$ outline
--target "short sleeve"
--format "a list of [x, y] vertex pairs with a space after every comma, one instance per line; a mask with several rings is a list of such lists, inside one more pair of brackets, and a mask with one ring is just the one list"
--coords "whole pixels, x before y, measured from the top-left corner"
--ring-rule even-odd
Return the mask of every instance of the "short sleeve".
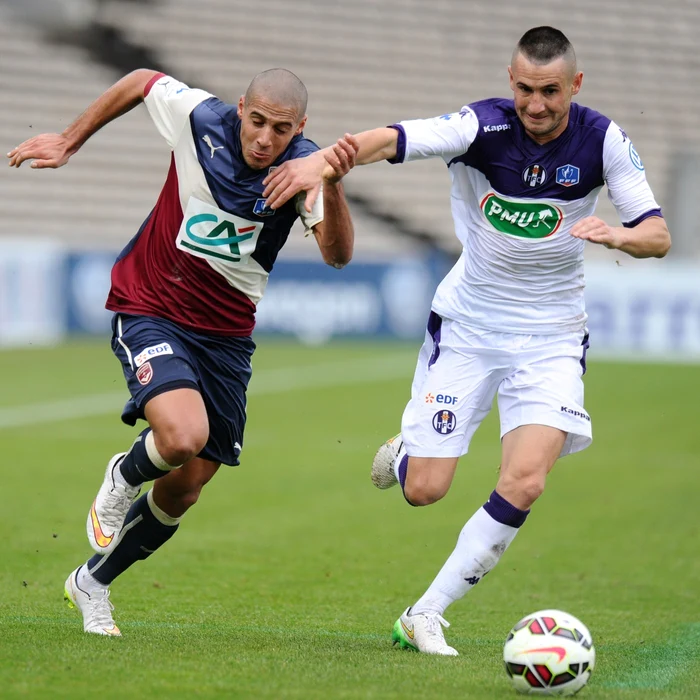
[[307, 212], [304, 205], [306, 197], [306, 192], [301, 192], [295, 196], [295, 207], [305, 228], [305, 234], [309, 233], [313, 227], [324, 219], [323, 196], [323, 187], [321, 187], [311, 212]]
[[441, 157], [447, 162], [460, 155], [466, 153], [478, 134], [478, 118], [472, 109], [466, 106], [458, 112], [443, 115], [435, 118], [403, 121], [392, 126], [400, 132], [397, 147], [397, 156], [389, 162], [398, 163], [434, 157]]
[[644, 167], [640, 157], [626, 133], [612, 121], [606, 133], [603, 149], [603, 176], [608, 189], [608, 196], [614, 206], [623, 225], [630, 227], [651, 216], [662, 216], [661, 209], [656, 201], [646, 178]]
[[151, 117], [158, 130], [171, 148], [175, 147], [192, 110], [203, 101], [211, 97], [211, 94], [203, 90], [191, 88], [185, 84], [167, 75], [162, 75], [146, 86], [144, 101]]

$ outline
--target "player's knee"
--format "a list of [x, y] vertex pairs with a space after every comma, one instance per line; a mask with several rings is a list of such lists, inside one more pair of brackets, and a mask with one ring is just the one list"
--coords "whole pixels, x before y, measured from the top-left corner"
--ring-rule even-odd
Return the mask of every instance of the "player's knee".
[[438, 501], [444, 497], [448, 489], [441, 484], [429, 481], [419, 482], [411, 482], [407, 480], [404, 489], [404, 494], [409, 503], [416, 506], [425, 506], [430, 505]]
[[201, 429], [199, 430], [170, 430], [162, 431], [156, 435], [156, 445], [159, 452], [167, 464], [175, 466], [183, 464], [198, 455], [204, 447], [208, 439], [208, 431]]
[[525, 510], [529, 509], [538, 499], [543, 493], [545, 489], [545, 474], [529, 474], [518, 477], [505, 478], [500, 480], [497, 489], [498, 493], [513, 505], [520, 509]]

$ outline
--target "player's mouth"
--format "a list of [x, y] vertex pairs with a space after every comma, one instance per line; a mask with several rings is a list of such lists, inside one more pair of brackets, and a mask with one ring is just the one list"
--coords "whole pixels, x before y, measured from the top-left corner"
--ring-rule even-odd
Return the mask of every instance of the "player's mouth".
[[265, 153], [253, 150], [251, 150], [250, 153], [254, 160], [263, 161], [269, 159], [270, 155], [269, 153]]

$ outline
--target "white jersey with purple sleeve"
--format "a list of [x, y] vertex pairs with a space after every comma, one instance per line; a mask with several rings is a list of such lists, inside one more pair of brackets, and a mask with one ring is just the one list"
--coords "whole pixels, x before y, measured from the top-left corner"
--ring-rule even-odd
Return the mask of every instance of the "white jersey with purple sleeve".
[[632, 227], [649, 216], [662, 216], [646, 179], [642, 162], [627, 135], [613, 121], [588, 108], [572, 103], [568, 125], [561, 137], [540, 146], [526, 134], [511, 100], [496, 98], [473, 103], [458, 112], [431, 119], [405, 121], [393, 126], [399, 131], [396, 163], [438, 156], [446, 160], [452, 179], [451, 203], [456, 234], [464, 249], [460, 259], [439, 286], [433, 301], [434, 312], [475, 327], [517, 333], [550, 334], [579, 330], [585, 327], [583, 256], [584, 241], [568, 235], [575, 223], [593, 214], [603, 184], [624, 226]]

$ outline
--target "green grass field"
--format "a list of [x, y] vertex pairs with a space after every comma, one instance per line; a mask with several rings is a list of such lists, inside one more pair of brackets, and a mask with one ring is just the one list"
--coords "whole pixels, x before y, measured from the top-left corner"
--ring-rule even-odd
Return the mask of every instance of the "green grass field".
[[263, 341], [256, 357], [242, 467], [222, 470], [184, 521], [178, 535], [151, 559], [132, 568], [112, 587], [120, 640], [84, 635], [79, 615], [62, 603], [63, 580], [89, 553], [83, 524], [109, 456], [128, 447], [135, 432], [119, 423], [120, 400], [126, 396], [120, 370], [105, 341], [0, 353], [0, 448], [3, 463], [0, 496], [0, 698], [226, 697], [255, 698], [514, 698], [501, 664], [502, 644], [509, 629], [522, 615], [546, 607], [562, 608], [582, 618], [593, 632], [599, 664], [582, 698], [700, 698], [700, 435], [698, 405], [700, 366], [658, 366], [593, 363], [587, 376], [587, 407], [594, 419], [594, 444], [589, 450], [560, 462], [525, 528], [488, 580], [447, 611], [449, 640], [460, 652], [460, 658], [437, 658], [399, 651], [390, 645], [390, 630], [397, 616], [421, 594], [451, 550], [462, 525], [493, 489], [499, 460], [498, 425], [495, 414], [480, 429], [446, 500], [426, 509], [408, 508], [398, 491], [378, 492], [369, 482], [369, 466], [377, 445], [397, 431], [409, 388], [417, 346], [344, 344], [312, 349]]

